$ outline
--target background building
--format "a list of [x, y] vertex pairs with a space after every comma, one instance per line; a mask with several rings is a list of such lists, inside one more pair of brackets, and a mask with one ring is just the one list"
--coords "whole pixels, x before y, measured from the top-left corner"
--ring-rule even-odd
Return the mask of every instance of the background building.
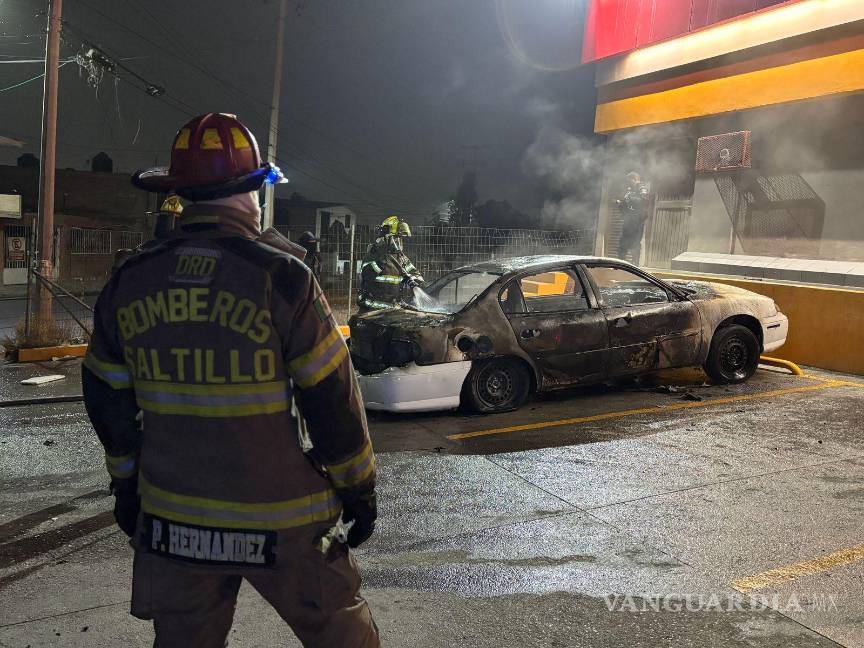
[[854, 0], [593, 0], [588, 11], [583, 57], [586, 62], [596, 61], [597, 105], [595, 131], [609, 136], [596, 247], [599, 253], [616, 254], [620, 222], [614, 200], [622, 193], [626, 171], [637, 170], [651, 184], [652, 214], [647, 225], [642, 264], [668, 268], [670, 260], [684, 251], [754, 256], [864, 261], [864, 119], [864, 1]]
[[[146, 214], [155, 208], [155, 197], [135, 189], [130, 183], [128, 174], [111, 174], [111, 159], [103, 153], [93, 157], [94, 171], [58, 169], [56, 175], [54, 261], [56, 278], [71, 289], [88, 288], [102, 283], [110, 271], [115, 250], [122, 248], [135, 248], [152, 230], [153, 225]], [[24, 284], [26, 280], [26, 245], [30, 240], [31, 230], [38, 208], [39, 168], [38, 159], [29, 153], [20, 157], [16, 166], [0, 166], [0, 266], [2, 270], [2, 285]]]

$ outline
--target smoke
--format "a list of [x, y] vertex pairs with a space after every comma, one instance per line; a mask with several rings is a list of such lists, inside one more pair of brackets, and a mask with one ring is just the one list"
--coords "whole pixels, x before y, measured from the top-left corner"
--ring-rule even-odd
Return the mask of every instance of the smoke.
[[695, 146], [690, 126], [678, 124], [641, 128], [605, 136], [583, 136], [569, 131], [564, 116], [569, 109], [564, 105], [535, 100], [528, 105], [528, 112], [536, 117], [538, 124], [536, 137], [525, 153], [522, 166], [524, 173], [538, 184], [543, 196], [541, 214], [544, 225], [569, 229], [590, 229], [595, 226], [600, 208], [604, 179], [608, 184], [608, 198], [612, 200], [623, 195], [626, 173], [636, 171], [650, 186], [652, 191], [668, 196], [682, 196], [692, 193]]
[[591, 228], [596, 220], [599, 201], [604, 154], [601, 142], [568, 132], [564, 125], [560, 108], [554, 105], [534, 100], [529, 106], [529, 111], [538, 117], [539, 124], [536, 138], [526, 151], [523, 160], [523, 172], [537, 183], [545, 195], [541, 215], [543, 225], [572, 229]]

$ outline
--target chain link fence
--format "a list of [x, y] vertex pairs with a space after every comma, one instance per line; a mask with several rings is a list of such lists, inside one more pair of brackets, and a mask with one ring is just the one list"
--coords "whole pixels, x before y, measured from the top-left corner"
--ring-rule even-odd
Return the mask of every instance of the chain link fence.
[[[593, 249], [593, 232], [586, 230], [572, 230], [566, 231], [437, 226], [418, 226], [412, 228], [412, 236], [406, 243], [406, 252], [427, 281], [431, 282], [455, 268], [496, 259], [518, 256], [545, 254], [590, 254]], [[345, 228], [338, 224], [319, 237], [319, 246], [322, 262], [320, 282], [338, 322], [344, 324], [356, 310], [360, 284], [360, 266], [367, 249], [376, 240], [378, 225], [361, 225]], [[295, 241], [305, 228], [279, 228], [282, 233]]]
[[[593, 232], [586, 230], [565, 231], [436, 226], [413, 227], [413, 236], [407, 241], [406, 252], [428, 282], [433, 281], [455, 268], [500, 258], [542, 254], [591, 254], [593, 247]], [[338, 322], [344, 325], [356, 310], [360, 284], [360, 266], [367, 249], [377, 236], [378, 225], [357, 225], [346, 229], [339, 223], [318, 238], [322, 264], [320, 282]], [[31, 335], [42, 336], [59, 335], [70, 341], [86, 341], [92, 326], [92, 309], [96, 296], [90, 284], [67, 279], [56, 282], [48, 278], [33, 277], [31, 313], [39, 312], [35, 297], [42, 282], [54, 293], [52, 324], [63, 331], [31, 331]], [[76, 244], [90, 248], [84, 255], [92, 256], [109, 256], [98, 252], [108, 249], [101, 235], [87, 234], [76, 235]], [[16, 328], [25, 319], [11, 316], [0, 323], [0, 338], [12, 337]], [[280, 231], [295, 242], [306, 228], [279, 227]], [[34, 316], [30, 326], [40, 326]], [[106, 267], [103, 278], [111, 271]], [[137, 239], [122, 242], [135, 243]], [[120, 240], [116, 235], [110, 238]]]

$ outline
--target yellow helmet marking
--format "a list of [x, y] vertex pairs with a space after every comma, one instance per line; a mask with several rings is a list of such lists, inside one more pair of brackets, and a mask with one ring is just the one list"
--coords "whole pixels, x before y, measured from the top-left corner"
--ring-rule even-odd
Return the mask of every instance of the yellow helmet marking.
[[209, 128], [204, 130], [202, 138], [201, 147], [202, 150], [219, 150], [223, 149], [223, 144], [217, 129], [213, 128]]
[[176, 138], [174, 146], [174, 150], [186, 150], [189, 148], [190, 130], [189, 128], [182, 128], [179, 132]]
[[231, 127], [230, 131], [232, 136], [233, 144], [236, 149], [251, 148], [251, 145], [247, 138], [241, 129], [237, 127]]

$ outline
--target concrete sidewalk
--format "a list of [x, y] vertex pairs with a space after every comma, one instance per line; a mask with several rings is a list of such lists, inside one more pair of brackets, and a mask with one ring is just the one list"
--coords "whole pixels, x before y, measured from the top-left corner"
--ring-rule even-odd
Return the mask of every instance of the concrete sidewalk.
[[[864, 471], [864, 443], [857, 422], [864, 413], [864, 389], [853, 386], [794, 393], [777, 389], [795, 379], [766, 375], [746, 388], [776, 390], [771, 400], [741, 401], [664, 416], [645, 413], [625, 420], [595, 422], [550, 447], [481, 453], [413, 450], [379, 452], [381, 517], [375, 537], [357, 553], [367, 595], [387, 646], [588, 646], [751, 646], [784, 648], [864, 645], [859, 602], [864, 571], [861, 560], [831, 562], [830, 557], [860, 545]], [[0, 644], [3, 648], [151, 646], [151, 627], [128, 616], [131, 550], [112, 522], [101, 450], [79, 403], [48, 407], [0, 409]], [[297, 645], [290, 632], [255, 592], [244, 587], [231, 636], [231, 646]], [[746, 596], [733, 589], [736, 580], [790, 566], [793, 580], [766, 577], [760, 589]], [[584, 405], [577, 398], [535, 404], [522, 416], [542, 417]], [[658, 394], [591, 394], [591, 407], [603, 408], [604, 399], [655, 402]], [[421, 419], [429, 430], [466, 426], [466, 420], [452, 415]], [[373, 443], [381, 436], [381, 424], [372, 422]], [[816, 558], [824, 558], [818, 569], [801, 567]], [[401, 418], [384, 427], [389, 438]]]
[[[432, 456], [420, 453], [382, 454], [382, 520], [376, 539], [357, 554], [367, 583], [365, 591], [388, 646], [681, 646], [829, 646], [834, 644], [786, 616], [752, 603], [731, 589], [723, 573], [710, 573], [638, 538], [637, 534], [608, 523], [523, 480], [484, 458]], [[132, 550], [112, 525], [43, 552], [56, 521], [48, 519], [25, 546], [14, 548], [24, 560], [0, 577], [0, 646], [15, 648], [53, 646], [149, 646], [153, 639], [149, 625], [128, 616]], [[232, 633], [232, 646], [298, 645], [287, 628], [254, 591], [244, 588]], [[106, 510], [110, 499], [104, 496], [77, 502], [77, 510], [65, 514], [66, 524], [83, 526]], [[641, 612], [630, 601], [623, 611], [609, 611], [610, 596], [630, 594], [640, 607], [646, 598], [670, 597], [667, 611]], [[52, 487], [69, 489], [68, 494], [95, 491], [102, 478], [96, 469], [75, 484]], [[703, 611], [681, 610], [684, 601], [712, 601], [722, 609]]]

